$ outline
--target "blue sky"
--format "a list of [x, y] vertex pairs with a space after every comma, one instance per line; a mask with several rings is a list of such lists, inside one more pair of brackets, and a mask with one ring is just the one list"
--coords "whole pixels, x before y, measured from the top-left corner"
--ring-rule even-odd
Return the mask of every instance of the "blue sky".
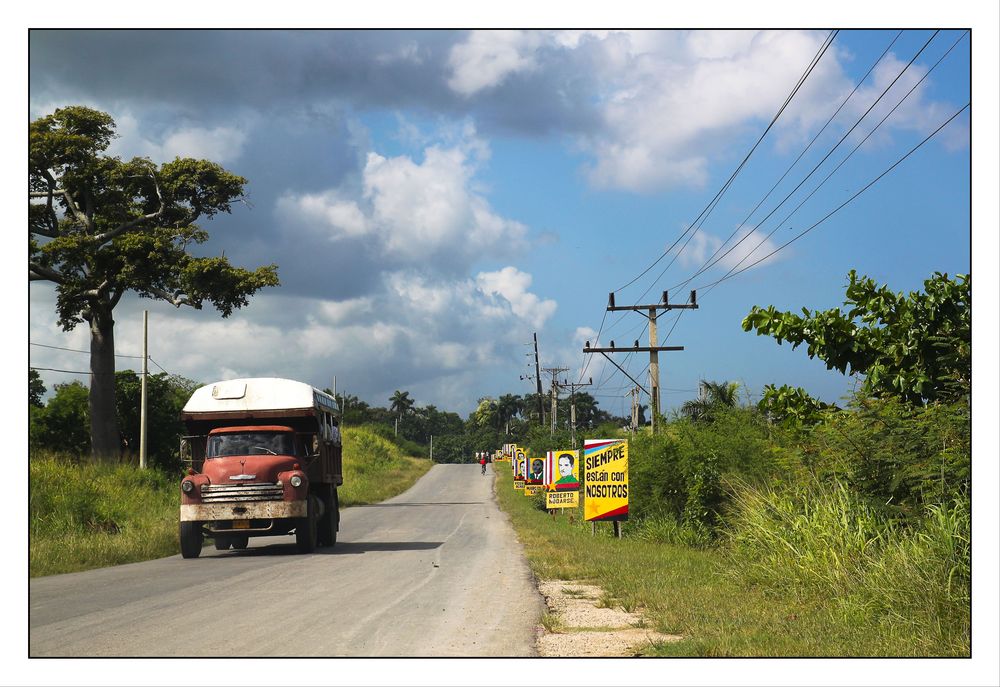
[[[761, 135], [830, 32], [822, 31], [261, 31], [31, 32], [29, 114], [35, 118], [67, 104], [84, 104], [109, 112], [119, 125], [113, 153], [164, 161], [176, 155], [210, 158], [247, 177], [250, 204], [205, 224], [213, 238], [203, 249], [247, 266], [277, 262], [283, 287], [261, 293], [231, 318], [126, 298], [117, 312], [119, 354], [139, 353], [141, 309], [150, 309], [151, 355], [161, 369], [205, 382], [232, 376], [285, 376], [346, 391], [383, 406], [395, 389], [409, 390], [419, 403], [469, 413], [479, 397], [531, 392], [526, 343], [537, 331], [543, 366], [569, 367], [566, 379], [593, 378], [601, 406], [625, 415], [629, 381], [598, 357], [588, 365], [581, 344], [597, 340], [608, 292], [630, 282], [687, 230]], [[684, 352], [661, 354], [662, 402], [668, 410], [695, 396], [699, 379], [739, 381], [753, 400], [767, 383], [792, 383], [827, 401], [838, 401], [855, 384], [804, 354], [741, 330], [740, 321], [754, 304], [797, 310], [838, 306], [850, 268], [899, 290], [915, 290], [935, 271], [966, 274], [970, 269], [970, 120], [968, 110], [870, 190], [770, 260], [707, 290], [754, 245], [760, 258], [824, 216], [878, 175], [970, 100], [970, 39], [959, 30], [940, 31], [908, 69], [906, 65], [934, 32], [904, 31], [826, 130], [755, 214], [748, 215], [896, 36], [897, 30], [840, 31], [830, 48], [682, 253], [668, 255], [633, 285], [617, 292], [617, 303], [649, 302], [676, 285], [673, 302], [700, 286], [700, 309], [660, 320], [660, 344], [685, 346]], [[85, 371], [87, 356], [50, 347], [87, 349], [86, 331], [61, 332], [54, 323], [52, 288], [34, 283], [29, 290], [30, 361], [36, 367]], [[778, 224], [852, 149], [957, 40], [957, 45], [866, 143], [786, 222]], [[609, 315], [599, 340], [647, 344], [640, 315]], [[762, 223], [900, 73], [897, 84], [796, 194]], [[725, 250], [753, 228], [753, 234], [714, 268], [688, 281], [721, 244]], [[647, 356], [618, 354], [615, 359], [646, 385]], [[48, 386], [84, 376], [44, 371]]]

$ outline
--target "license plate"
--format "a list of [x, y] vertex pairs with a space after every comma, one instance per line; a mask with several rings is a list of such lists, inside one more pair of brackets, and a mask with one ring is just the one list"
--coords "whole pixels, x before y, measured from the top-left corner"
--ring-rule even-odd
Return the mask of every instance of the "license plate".
[[250, 521], [247, 519], [240, 520], [233, 520], [232, 525], [233, 529], [246, 529], [250, 528]]

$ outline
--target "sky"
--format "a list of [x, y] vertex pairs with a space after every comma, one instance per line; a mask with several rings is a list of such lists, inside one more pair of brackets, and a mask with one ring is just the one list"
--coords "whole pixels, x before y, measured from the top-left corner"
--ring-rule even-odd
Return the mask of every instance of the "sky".
[[[635, 313], [605, 313], [609, 291], [619, 305], [656, 302], [665, 289], [676, 304], [696, 288], [699, 309], [667, 313], [658, 324], [658, 344], [685, 348], [660, 355], [662, 402], [669, 411], [697, 395], [698, 380], [739, 381], [748, 400], [757, 400], [765, 383], [797, 385], [827, 402], [840, 402], [856, 383], [792, 348], [741, 330], [740, 322], [755, 304], [793, 311], [839, 307], [851, 268], [897, 291], [917, 290], [935, 272], [976, 273], [975, 376], [992, 382], [973, 394], [995, 406], [997, 281], [997, 9], [973, 10], [975, 3], [842, 2], [819, 10], [801, 3], [723, 3], [706, 0], [661, 18], [637, 12], [627, 3], [590, 7], [510, 3], [478, 9], [482, 17], [437, 3], [386, 12], [380, 2], [314, 19], [317, 26], [397, 27], [393, 30], [290, 30], [318, 12], [288, 1], [258, 17], [180, 1], [187, 14], [134, 15], [126, 3], [94, 16], [67, 2], [29, 19], [9, 33], [30, 120], [74, 103], [111, 113], [119, 134], [110, 153], [164, 162], [178, 156], [210, 159], [247, 178], [246, 202], [202, 225], [213, 236], [198, 254], [225, 255], [237, 266], [277, 263], [282, 286], [262, 291], [231, 317], [126, 296], [116, 310], [118, 369], [138, 369], [143, 309], [149, 310], [151, 368], [205, 382], [243, 376], [284, 376], [356, 395], [374, 405], [386, 405], [394, 390], [408, 390], [417, 403], [468, 414], [480, 397], [534, 391], [531, 339], [537, 332], [542, 367], [570, 368], [559, 378], [586, 383], [606, 411], [627, 415], [630, 381], [602, 358], [582, 353], [583, 342], [647, 345], [644, 319]], [[87, 330], [57, 327], [51, 286], [35, 282], [24, 287], [24, 353], [32, 367], [86, 372]], [[925, 662], [907, 674], [911, 684], [941, 684], [956, 676], [955, 667]], [[699, 666], [677, 668], [691, 682], [732, 680], [732, 666]], [[996, 428], [979, 414], [976, 455], [996, 455]], [[830, 25], [843, 27], [771, 128], [773, 119], [830, 34]], [[594, 661], [580, 684], [615, 684], [615, 667]], [[647, 357], [615, 353], [615, 360], [645, 385]], [[977, 562], [980, 581], [996, 581], [995, 552], [978, 546]], [[745, 684], [775, 684], [765, 660], [746, 667]], [[832, 674], [841, 679], [855, 668], [869, 680], [881, 666], [840, 664]], [[974, 461], [978, 479], [996, 484], [995, 461]], [[87, 376], [42, 370], [47, 387]], [[997, 631], [979, 618], [974, 635], [986, 648]], [[976, 517], [996, 527], [996, 506], [978, 502]], [[723, 30], [612, 30], [608, 27], [727, 27]], [[186, 30], [185, 25], [262, 27], [258, 30]], [[84, 27], [170, 26], [170, 30], [89, 30]], [[996, 609], [996, 595], [977, 585], [976, 598]], [[75, 678], [100, 685], [109, 676], [80, 672]], [[629, 683], [654, 684], [658, 678], [629, 672]], [[898, 161], [867, 191], [829, 215]], [[957, 111], [952, 122], [899, 162]], [[260, 662], [259, 680], [280, 670]], [[356, 662], [351, 673], [361, 685], [367, 678]], [[974, 125], [966, 104], [978, 99]], [[8, 159], [23, 159], [23, 140]]]
[[[161, 164], [178, 156], [210, 159], [247, 178], [246, 197], [230, 214], [201, 223], [213, 238], [194, 253], [227, 256], [236, 266], [278, 265], [281, 287], [262, 291], [230, 317], [127, 296], [116, 310], [118, 368], [137, 370], [143, 309], [149, 310], [151, 368], [205, 382], [244, 376], [282, 376], [350, 393], [383, 406], [395, 389], [408, 390], [417, 403], [468, 414], [481, 397], [534, 391], [531, 339], [537, 333], [542, 367], [568, 368], [559, 381], [587, 382], [604, 409], [627, 416], [631, 381], [600, 356], [581, 352], [584, 344], [648, 345], [645, 314], [605, 312], [610, 290], [620, 304], [686, 301], [696, 288], [699, 310], [665, 312], [658, 321], [658, 345], [684, 346], [684, 351], [660, 353], [662, 405], [669, 410], [696, 396], [699, 380], [738, 381], [746, 400], [756, 399], [766, 383], [798, 385], [827, 402], [839, 402], [856, 384], [803, 352], [741, 330], [740, 322], [754, 304], [795, 311], [840, 306], [850, 268], [900, 291], [916, 290], [935, 272], [970, 272], [970, 112], [966, 110], [873, 187], [797, 241], [712, 288], [713, 282], [766, 256], [858, 192], [970, 101], [970, 37], [960, 30], [841, 30], [764, 138], [760, 138], [831, 32], [819, 29], [754, 31], [472, 30], [415, 31], [237, 30], [35, 30], [29, 36], [29, 112], [32, 119], [76, 103], [111, 113], [119, 132], [109, 152], [125, 159], [141, 155]], [[86, 372], [89, 335], [84, 326], [64, 333], [55, 322], [53, 286], [40, 282], [30, 285], [29, 354], [48, 386], [87, 376], [53, 370]], [[613, 358], [648, 389], [648, 355], [618, 353]], [[715, 205], [709, 205], [759, 139], [759, 144]]]

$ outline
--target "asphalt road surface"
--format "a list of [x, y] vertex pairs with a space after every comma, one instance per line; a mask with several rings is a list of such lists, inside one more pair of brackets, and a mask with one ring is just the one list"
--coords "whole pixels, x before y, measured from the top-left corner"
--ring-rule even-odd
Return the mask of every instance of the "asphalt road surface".
[[507, 517], [498, 508], [492, 494], [492, 474], [482, 478], [479, 465], [437, 465], [408, 492], [383, 503], [343, 510], [338, 545], [305, 556], [295, 553], [294, 537], [251, 538], [248, 550], [219, 552], [209, 543], [198, 559], [169, 558], [84, 572], [33, 579], [29, 585], [29, 653], [31, 657], [147, 656], [151, 657], [342, 656], [533, 656], [534, 629], [544, 607]]

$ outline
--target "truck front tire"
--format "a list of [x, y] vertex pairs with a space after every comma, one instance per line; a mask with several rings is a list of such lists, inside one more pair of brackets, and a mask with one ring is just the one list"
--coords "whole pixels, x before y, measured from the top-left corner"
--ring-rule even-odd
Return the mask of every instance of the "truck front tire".
[[307, 500], [307, 514], [305, 518], [301, 518], [298, 523], [295, 530], [296, 542], [296, 546], [299, 553], [311, 553], [315, 550], [317, 542], [317, 523], [315, 501], [316, 496], [310, 495]]
[[200, 522], [181, 521], [179, 529], [179, 534], [181, 553], [183, 558], [196, 558], [200, 555], [203, 543], [203, 534]]

